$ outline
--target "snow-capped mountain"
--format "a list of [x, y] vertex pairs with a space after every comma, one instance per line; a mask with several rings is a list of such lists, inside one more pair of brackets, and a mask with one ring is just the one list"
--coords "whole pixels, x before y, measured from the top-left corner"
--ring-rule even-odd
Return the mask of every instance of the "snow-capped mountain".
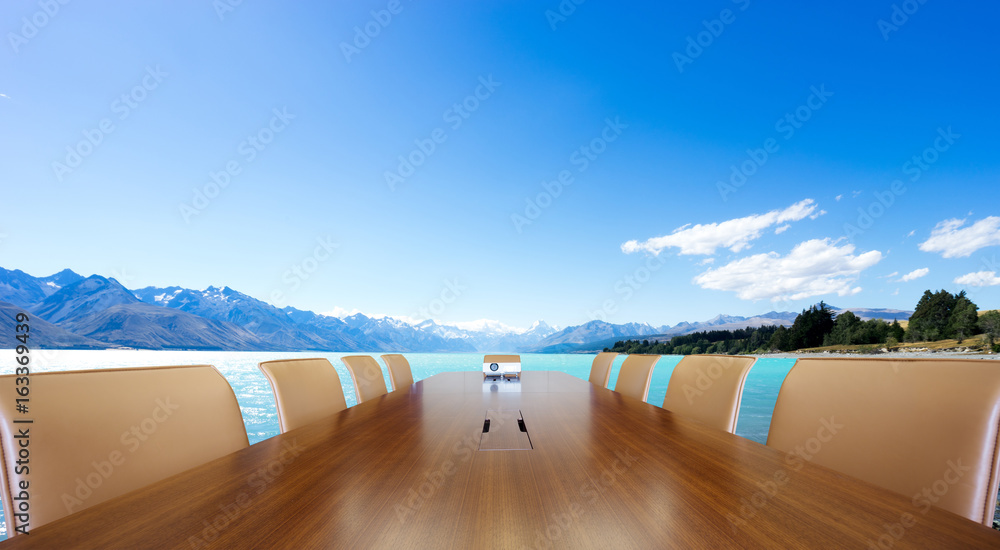
[[547, 337], [532, 347], [531, 351], [547, 353], [557, 353], [571, 350], [580, 345], [591, 342], [623, 337], [648, 335], [662, 332], [667, 327], [654, 327], [646, 323], [611, 324], [604, 321], [596, 320], [580, 325], [568, 327]]
[[26, 307], [32, 307], [40, 303], [63, 287], [81, 281], [83, 277], [67, 269], [48, 277], [36, 278], [19, 270], [8, 270], [0, 267], [0, 297], [5, 301]]
[[520, 351], [530, 348], [556, 331], [544, 321], [537, 321], [526, 329], [511, 327], [497, 321], [485, 320], [449, 325], [436, 323], [432, 320], [426, 320], [415, 326], [421, 330], [431, 332], [443, 338], [466, 341], [476, 351]]
[[53, 293], [66, 286], [68, 286], [84, 279], [85, 278], [69, 269], [65, 269], [57, 273], [47, 277], [39, 278], [38, 281], [48, 288]]
[[362, 314], [353, 314], [342, 319], [350, 328], [364, 335], [380, 350], [423, 351], [457, 351], [469, 352], [478, 351], [470, 343], [460, 339], [446, 338], [427, 330], [423, 330], [418, 326], [414, 326], [403, 321], [389, 317], [369, 317]]
[[288, 312], [227, 287], [211, 286], [203, 290], [195, 290], [178, 287], [157, 288], [148, 287], [134, 291], [137, 297], [148, 304], [177, 309], [209, 319], [229, 322], [241, 327], [278, 350], [331, 350], [356, 351], [366, 348], [363, 343], [341, 333], [344, 326], [335, 324], [319, 330], [315, 327], [305, 326], [294, 319]]
[[735, 330], [750, 327], [756, 328], [767, 325], [777, 325], [790, 326], [798, 314], [794, 312], [780, 312], [773, 311], [751, 317], [724, 315], [720, 314], [713, 318], [706, 321], [693, 323], [683, 322], [668, 328], [656, 336], [670, 337], [708, 330]]
[[[797, 313], [773, 311], [752, 317], [720, 315], [706, 321], [657, 327], [644, 323], [611, 324], [600, 320], [559, 329], [539, 320], [527, 328], [512, 327], [491, 319], [445, 324], [429, 320], [409, 322], [391, 317], [377, 317], [356, 313], [341, 317], [319, 314], [290, 307], [279, 308], [225, 286], [195, 290], [174, 286], [128, 290], [114, 279], [94, 275], [85, 278], [67, 269], [47, 277], [37, 278], [18, 270], [0, 269], [0, 300], [30, 311], [37, 318], [51, 323], [52, 347], [80, 347], [123, 346], [156, 349], [189, 349], [375, 352], [549, 352], [590, 351], [623, 338], [666, 338], [703, 330], [730, 330], [767, 325], [791, 325]], [[873, 317], [907, 319], [912, 312], [897, 310], [849, 308], [862, 318]], [[0, 323], [9, 323], [8, 316], [0, 316]]]
[[34, 313], [52, 323], [63, 324], [103, 310], [113, 306], [136, 303], [140, 301], [128, 290], [115, 280], [106, 278], [97, 275], [93, 275], [61, 288], [47, 297], [40, 303], [33, 307]]
[[[36, 320], [40, 319], [87, 340], [67, 342], [67, 347], [95, 347], [93, 341], [104, 343], [106, 348], [122, 346], [149, 349], [237, 349], [260, 350], [269, 348], [268, 344], [242, 328], [232, 323], [208, 319], [189, 313], [143, 303], [130, 291], [113, 279], [92, 275], [60, 288], [30, 309]], [[48, 282], [67, 282], [77, 278], [62, 272], [46, 280], [38, 279], [48, 286]], [[65, 341], [65, 335], [55, 335]]]

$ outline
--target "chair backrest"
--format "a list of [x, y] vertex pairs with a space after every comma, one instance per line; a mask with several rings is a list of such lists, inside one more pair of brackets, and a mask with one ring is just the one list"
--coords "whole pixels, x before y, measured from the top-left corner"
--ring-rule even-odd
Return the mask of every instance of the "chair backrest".
[[380, 367], [376, 360], [370, 356], [364, 355], [346, 356], [341, 358], [351, 375], [355, 387], [358, 404], [388, 393], [384, 378]]
[[1000, 365], [996, 361], [951, 359], [799, 359], [782, 384], [771, 422], [767, 445], [789, 453], [788, 461], [808, 460], [911, 497], [918, 509], [934, 505], [991, 526], [998, 489], [1000, 457]]
[[670, 379], [663, 404], [663, 408], [721, 430], [731, 433], [735, 432], [745, 380], [756, 358], [743, 356], [705, 355], [688, 355], [683, 358], [674, 369]]
[[332, 364], [324, 357], [261, 362], [258, 366], [270, 383], [275, 399], [281, 434], [343, 410], [347, 407], [339, 376]]
[[627, 356], [622, 365], [616, 382], [615, 391], [640, 400], [645, 401], [649, 390], [653, 368], [661, 356], [644, 354], [632, 354]]
[[520, 363], [520, 355], [484, 355], [484, 363]]
[[[0, 473], [0, 487], [8, 533], [15, 536], [25, 520], [16, 513], [21, 482], [29, 482], [31, 529], [247, 447], [248, 437], [234, 392], [223, 376], [211, 365], [114, 369], [38, 373], [30, 375], [30, 387], [14, 375], [0, 376], [0, 451], [4, 460]], [[16, 388], [30, 388], [27, 411], [17, 411]], [[30, 468], [19, 467], [17, 461], [26, 448], [30, 453]]]
[[593, 360], [592, 366], [589, 377], [589, 381], [593, 384], [606, 388], [609, 383], [612, 365], [618, 354], [614, 352], [602, 352], [597, 354]]
[[386, 365], [389, 373], [391, 383], [394, 391], [407, 388], [414, 383], [411, 367], [406, 358], [400, 354], [385, 354], [380, 357]]

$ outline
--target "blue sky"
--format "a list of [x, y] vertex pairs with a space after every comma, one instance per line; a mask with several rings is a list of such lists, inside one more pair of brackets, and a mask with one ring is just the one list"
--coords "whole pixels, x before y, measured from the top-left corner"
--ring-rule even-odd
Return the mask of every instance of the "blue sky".
[[227, 285], [280, 306], [460, 322], [488, 319], [523, 327], [538, 319], [564, 326], [598, 319], [666, 324], [805, 307], [822, 299], [837, 306], [912, 308], [925, 288], [968, 289], [982, 309], [1000, 307], [1000, 217], [995, 190], [1000, 176], [999, 89], [1000, 59], [994, 26], [999, 8], [975, 2], [758, 2], [751, 0], [624, 5], [599, 2], [241, 2], [199, 0], [162, 2], [5, 2], [0, 9], [5, 44], [0, 49], [0, 183], [5, 211], [0, 221], [0, 265], [42, 277], [65, 268], [119, 278], [127, 287]]

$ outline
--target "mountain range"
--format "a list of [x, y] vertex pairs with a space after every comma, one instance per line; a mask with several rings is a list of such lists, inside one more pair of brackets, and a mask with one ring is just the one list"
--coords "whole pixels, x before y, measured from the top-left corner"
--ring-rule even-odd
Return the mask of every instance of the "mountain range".
[[[19, 270], [0, 269], [0, 331], [13, 335], [16, 314], [23, 310], [31, 316], [31, 342], [34, 347], [76, 349], [132, 348], [250, 351], [437, 352], [470, 352], [489, 351], [550, 353], [589, 352], [628, 338], [666, 338], [703, 330], [728, 330], [774, 324], [791, 325], [797, 313], [774, 311], [752, 317], [720, 315], [707, 321], [655, 327], [646, 323], [613, 324], [597, 320], [559, 330], [540, 320], [527, 329], [517, 329], [492, 321], [447, 325], [428, 320], [413, 324], [389, 317], [369, 317], [360, 313], [340, 318], [289, 307], [279, 308], [227, 287], [209, 287], [202, 291], [176, 287], [148, 287], [130, 291], [114, 279], [95, 275], [85, 277], [67, 269], [47, 277], [34, 277]], [[862, 318], [909, 318], [910, 311], [849, 308]]]

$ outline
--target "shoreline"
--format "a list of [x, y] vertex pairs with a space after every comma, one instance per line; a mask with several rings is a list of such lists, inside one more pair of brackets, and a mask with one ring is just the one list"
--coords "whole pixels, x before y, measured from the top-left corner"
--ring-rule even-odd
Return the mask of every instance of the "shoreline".
[[924, 349], [912, 351], [899, 351], [872, 353], [865, 353], [845, 351], [797, 352], [781, 352], [762, 354], [751, 354], [751, 356], [762, 358], [815, 358], [819, 357], [826, 358], [834, 357], [855, 358], [956, 358], [1000, 361], [1000, 354], [994, 353], [951, 351], [937, 351]]
[[[840, 351], [811, 351], [777, 352], [758, 354], [744, 354], [743, 356], [762, 358], [783, 358], [788, 359], [828, 357], [859, 358], [959, 358], [1000, 361], [1000, 353], [989, 353], [974, 351], [936, 350], [925, 348], [917, 348], [912, 351], [901, 351], [866, 353], [846, 350]], [[382, 352], [330, 351], [304, 350], [293, 351], [281, 350], [213, 350], [191, 349], [147, 349], [125, 348], [88, 349], [70, 348], [38, 348], [32, 351], [46, 353], [70, 351], [75, 352], [89, 351], [94, 352], [116, 352], [120, 351], [139, 352], [183, 352], [206, 353], [243, 353], [262, 354], [271, 353], [278, 354], [301, 353], [324, 354], [368, 354], [373, 355]], [[523, 355], [591, 355], [597, 352], [567, 351], [559, 353], [519, 352]], [[486, 352], [470, 351], [437, 351], [435, 352], [403, 352], [417, 354], [436, 354], [475, 355]], [[13, 350], [13, 348], [0, 348], [0, 351]], [[674, 353], [667, 356], [681, 356]]]

